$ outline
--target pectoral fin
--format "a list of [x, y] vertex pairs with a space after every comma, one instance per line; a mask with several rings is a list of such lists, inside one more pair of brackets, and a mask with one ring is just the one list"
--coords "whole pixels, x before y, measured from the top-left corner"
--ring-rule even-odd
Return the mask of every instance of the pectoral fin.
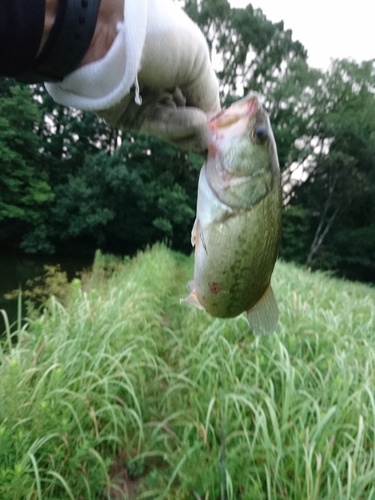
[[197, 248], [198, 244], [201, 242], [206, 253], [208, 253], [203, 233], [200, 227], [200, 223], [198, 218], [196, 218], [193, 227], [191, 234], [191, 243], [193, 247]]
[[247, 312], [247, 318], [251, 328], [256, 335], [263, 334], [270, 334], [276, 329], [279, 315], [278, 308], [274, 294], [270, 284], [260, 300], [256, 303], [254, 307]]
[[195, 247], [197, 243], [199, 236], [199, 223], [198, 218], [196, 218], [192, 229], [191, 236], [191, 243], [193, 247]]

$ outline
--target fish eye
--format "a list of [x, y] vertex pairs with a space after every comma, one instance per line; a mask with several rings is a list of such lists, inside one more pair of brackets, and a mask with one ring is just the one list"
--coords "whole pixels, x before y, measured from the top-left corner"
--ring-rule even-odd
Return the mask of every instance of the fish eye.
[[253, 135], [253, 138], [260, 142], [264, 142], [267, 140], [268, 136], [268, 130], [266, 125], [264, 124], [259, 124], [254, 127], [252, 135]]

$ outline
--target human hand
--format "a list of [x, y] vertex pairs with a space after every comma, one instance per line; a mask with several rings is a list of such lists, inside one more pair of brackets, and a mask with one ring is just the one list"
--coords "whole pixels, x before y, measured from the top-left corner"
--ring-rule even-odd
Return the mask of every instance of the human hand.
[[150, 134], [161, 138], [178, 148], [183, 150], [200, 154], [205, 153], [211, 140], [211, 133], [207, 125], [208, 121], [206, 113], [195, 107], [186, 107], [186, 101], [180, 89], [176, 88], [174, 92], [156, 91], [148, 90], [142, 93], [142, 105], [136, 104], [136, 95], [134, 90], [123, 98], [121, 102], [108, 109], [95, 112], [113, 126], [120, 126], [137, 131]]
[[121, 102], [108, 109], [99, 111], [99, 115], [104, 117], [110, 124], [130, 128], [158, 136], [182, 149], [200, 153], [206, 150], [211, 137], [207, 124], [207, 116], [218, 112], [220, 108], [219, 100], [218, 83], [210, 61], [208, 48], [204, 37], [200, 30], [172, 0], [147, 0], [147, 10], [146, 31], [140, 69], [138, 76], [142, 105], [134, 104], [134, 94], [126, 95]]
[[218, 82], [210, 61], [208, 47], [202, 32], [172, 0], [148, 0], [146, 36], [142, 55], [141, 68], [138, 76], [140, 85], [149, 88], [166, 90], [178, 87], [186, 99], [186, 105], [196, 107], [206, 112], [217, 112], [219, 107]]
[[220, 110], [218, 83], [210, 61], [208, 48], [202, 32], [172, 0], [125, 0], [125, 6], [123, 0], [101, 0], [95, 31], [91, 44], [78, 69], [59, 82], [46, 85], [48, 91], [56, 101], [62, 104], [92, 111], [105, 118], [109, 124], [128, 128], [158, 136], [182, 149], [202, 153], [206, 151], [211, 138], [207, 119]]

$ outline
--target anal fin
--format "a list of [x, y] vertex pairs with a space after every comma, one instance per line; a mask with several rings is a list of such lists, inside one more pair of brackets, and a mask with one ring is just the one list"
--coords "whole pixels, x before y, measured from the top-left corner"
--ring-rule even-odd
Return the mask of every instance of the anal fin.
[[247, 313], [247, 318], [251, 328], [256, 335], [273, 333], [277, 326], [279, 314], [278, 308], [274, 294], [270, 284], [261, 298]]

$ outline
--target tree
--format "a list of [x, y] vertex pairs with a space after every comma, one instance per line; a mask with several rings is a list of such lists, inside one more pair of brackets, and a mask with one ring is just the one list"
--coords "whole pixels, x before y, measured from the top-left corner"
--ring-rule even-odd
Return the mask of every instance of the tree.
[[104, 250], [120, 253], [132, 254], [138, 249], [160, 240], [168, 240], [174, 248], [185, 251], [191, 251], [190, 232], [193, 224], [195, 211], [197, 176], [202, 162], [200, 158], [185, 154], [157, 139], [142, 135], [135, 137], [124, 132], [122, 145], [113, 153], [103, 151], [99, 153], [86, 155], [83, 165], [76, 173], [67, 175], [67, 180], [53, 187], [56, 198], [44, 220], [34, 232], [29, 234], [26, 241], [30, 249], [37, 249], [38, 245], [45, 247], [65, 247], [67, 243], [77, 249], [92, 251], [99, 247]]
[[45, 157], [50, 181], [53, 186], [67, 180], [68, 175], [77, 173], [83, 164], [86, 154], [95, 154], [101, 151], [112, 152], [121, 144], [121, 131], [110, 127], [93, 113], [65, 107], [54, 102], [42, 86], [35, 85], [32, 90], [34, 98], [39, 103], [41, 118], [38, 128], [38, 134], [41, 138], [43, 145], [43, 153]]
[[40, 118], [40, 111], [28, 87], [15, 85], [12, 80], [3, 80], [1, 85], [0, 104], [0, 153], [1, 165], [0, 188], [0, 239], [13, 238], [17, 233], [17, 229], [20, 225], [24, 228], [35, 227], [39, 223], [41, 212], [44, 206], [53, 199], [53, 194], [48, 183], [43, 157], [40, 152], [42, 145], [40, 137], [36, 134], [36, 128]]
[[309, 174], [317, 153], [324, 149], [326, 137], [322, 130], [322, 122], [326, 113], [325, 102], [321, 104], [321, 88], [324, 75], [321, 71], [310, 68], [303, 59], [297, 59], [289, 64], [267, 95], [266, 100], [266, 105], [271, 117], [271, 121], [277, 144], [280, 167], [283, 172], [283, 181], [285, 201], [290, 197], [295, 173], [298, 172], [299, 177]]
[[187, 13], [200, 27], [205, 35], [210, 48], [213, 62], [218, 71], [223, 98], [250, 90], [259, 91], [265, 96], [287, 66], [296, 59], [306, 60], [306, 51], [300, 42], [292, 40], [292, 30], [284, 30], [283, 22], [273, 23], [266, 18], [261, 9], [254, 9], [250, 3], [245, 9], [231, 8], [228, 0], [185, 0], [185, 9]]
[[[360, 275], [364, 275], [364, 268], [375, 277], [375, 267], [370, 258], [364, 259], [364, 248], [372, 255], [374, 251], [368, 243], [373, 240], [375, 206], [375, 61], [358, 64], [344, 60], [335, 62], [330, 72], [326, 74], [320, 90], [321, 94], [320, 101], [315, 106], [319, 109], [320, 125], [318, 131], [320, 143], [329, 145], [316, 153], [307, 178], [293, 193], [292, 204], [308, 207], [312, 210], [312, 226], [316, 228], [307, 260], [308, 266], [339, 269], [343, 275], [349, 263], [352, 277], [356, 261]], [[342, 245], [345, 235], [350, 244]], [[362, 238], [368, 239], [363, 243]]]

